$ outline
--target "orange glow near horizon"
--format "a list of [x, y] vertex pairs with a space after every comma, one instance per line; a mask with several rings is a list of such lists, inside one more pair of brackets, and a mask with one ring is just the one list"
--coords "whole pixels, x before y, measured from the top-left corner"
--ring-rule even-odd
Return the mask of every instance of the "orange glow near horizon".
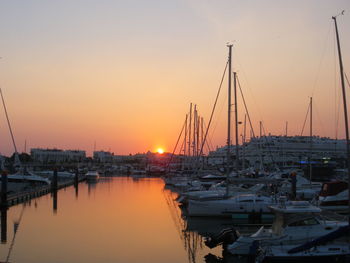
[[162, 148], [158, 148], [157, 151], [158, 154], [163, 154], [164, 153], [164, 149]]

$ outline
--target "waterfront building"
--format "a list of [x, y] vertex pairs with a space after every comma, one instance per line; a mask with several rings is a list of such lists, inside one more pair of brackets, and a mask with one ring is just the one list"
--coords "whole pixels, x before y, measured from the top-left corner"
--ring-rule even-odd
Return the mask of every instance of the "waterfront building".
[[[227, 144], [226, 146], [220, 147], [219, 147], [214, 151], [209, 152], [208, 159], [207, 161], [208, 165], [213, 165], [211, 166], [219, 165], [223, 165], [227, 163]], [[235, 157], [235, 145], [231, 145], [230, 148], [231, 158], [231, 162], [233, 157], [234, 159]]]
[[[326, 137], [313, 136], [311, 140], [309, 136], [282, 136], [268, 135], [270, 136], [265, 136], [254, 138], [244, 144], [239, 146], [239, 157], [242, 163], [243, 158], [251, 166], [260, 167], [262, 164], [267, 165], [276, 165], [281, 166], [290, 165], [294, 165], [307, 162], [308, 158], [315, 160], [343, 159], [346, 158], [346, 140], [341, 140], [333, 139]], [[216, 150], [209, 153], [208, 158], [208, 163], [212, 165], [226, 163], [227, 155], [226, 145]], [[231, 147], [231, 154], [233, 161], [235, 158], [235, 153], [234, 146]]]
[[34, 148], [32, 149], [31, 150], [31, 156], [33, 160], [42, 163], [58, 163], [77, 162], [81, 162], [85, 160], [86, 158], [86, 152], [81, 150], [70, 150], [52, 149], [48, 149]]
[[93, 157], [94, 161], [104, 163], [112, 163], [114, 159], [114, 153], [113, 153], [106, 151], [94, 151], [93, 153]]

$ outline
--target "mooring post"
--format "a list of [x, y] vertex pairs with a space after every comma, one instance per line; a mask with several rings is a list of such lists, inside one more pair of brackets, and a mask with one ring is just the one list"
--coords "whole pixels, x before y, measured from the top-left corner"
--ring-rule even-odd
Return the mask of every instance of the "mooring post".
[[79, 177], [79, 171], [80, 170], [76, 169], [75, 174], [75, 182], [74, 180], [75, 193], [76, 197], [78, 197], [78, 193]]
[[1, 204], [1, 208], [7, 208], [8, 204], [7, 201], [7, 197], [8, 181], [7, 172], [5, 171], [3, 171], [1, 175]]
[[79, 171], [80, 170], [76, 169], [75, 174], [75, 181], [74, 182], [75, 186], [77, 186], [79, 182]]
[[54, 189], [52, 193], [53, 203], [53, 211], [56, 215], [57, 211], [57, 202], [58, 204], [57, 199], [57, 191], [58, 193], [57, 189]]
[[2, 244], [6, 244], [7, 240], [7, 207], [2, 207], [1, 210], [1, 242]]
[[58, 173], [57, 168], [54, 168], [52, 181], [51, 184], [52, 191], [57, 191], [58, 183], [58, 175], [57, 175]]

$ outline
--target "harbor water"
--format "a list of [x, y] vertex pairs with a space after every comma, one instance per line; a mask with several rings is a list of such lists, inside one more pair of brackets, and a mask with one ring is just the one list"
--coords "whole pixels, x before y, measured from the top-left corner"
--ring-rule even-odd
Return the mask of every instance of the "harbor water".
[[183, 219], [179, 208], [174, 200], [177, 195], [165, 188], [161, 178], [152, 178], [134, 179], [130, 177], [103, 177], [97, 182], [83, 182], [79, 184], [77, 189], [73, 186], [62, 189], [55, 194], [49, 194], [15, 206], [1, 212], [1, 233], [0, 262], [26, 263], [69, 262], [150, 262], [154, 263], [159, 262], [204, 262], [222, 257], [222, 248], [209, 249], [204, 244], [204, 238], [197, 233], [217, 226], [217, 224], [207, 225], [205, 221], [189, 222]]

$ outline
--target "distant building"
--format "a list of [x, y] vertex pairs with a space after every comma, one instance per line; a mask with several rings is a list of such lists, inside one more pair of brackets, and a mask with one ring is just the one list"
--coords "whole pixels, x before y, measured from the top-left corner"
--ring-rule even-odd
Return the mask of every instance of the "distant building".
[[80, 162], [84, 161], [86, 157], [86, 153], [85, 151], [77, 150], [72, 150], [50, 149], [46, 149], [34, 148], [32, 149], [31, 150], [31, 156], [33, 160], [38, 162], [45, 163], [57, 163], [76, 162]]
[[[222, 146], [224, 147], [217, 148], [217, 150], [215, 151], [211, 151], [208, 155], [208, 164], [211, 165], [222, 165], [227, 163], [227, 146]], [[235, 145], [231, 145], [230, 150], [231, 155], [231, 159], [235, 153], [236, 150]]]
[[[263, 164], [276, 164], [280, 166], [298, 164], [307, 161], [310, 156], [313, 160], [324, 159], [339, 159], [346, 158], [346, 140], [338, 140], [325, 137], [313, 136], [311, 141], [310, 136], [278, 136], [268, 135], [270, 136], [265, 136], [254, 138], [244, 144], [239, 146], [239, 158], [242, 162], [243, 158], [252, 166], [258, 167]], [[212, 165], [225, 164], [227, 157], [227, 146], [223, 146], [215, 151], [211, 151], [208, 156], [208, 163]], [[235, 145], [231, 145], [231, 159], [235, 160]]]
[[94, 151], [93, 153], [93, 157], [94, 161], [99, 162], [106, 163], [110, 163], [114, 161], [114, 153], [109, 152], [105, 151]]
[[240, 151], [240, 157], [245, 156], [245, 159], [252, 165], [260, 165], [261, 161], [264, 164], [268, 163], [272, 164], [273, 163], [280, 165], [295, 164], [305, 161], [310, 157], [315, 160], [322, 159], [341, 159], [346, 157], [346, 140], [338, 140], [325, 137], [313, 136], [311, 140], [309, 136], [274, 136], [265, 136], [258, 138], [254, 138], [243, 146]]

